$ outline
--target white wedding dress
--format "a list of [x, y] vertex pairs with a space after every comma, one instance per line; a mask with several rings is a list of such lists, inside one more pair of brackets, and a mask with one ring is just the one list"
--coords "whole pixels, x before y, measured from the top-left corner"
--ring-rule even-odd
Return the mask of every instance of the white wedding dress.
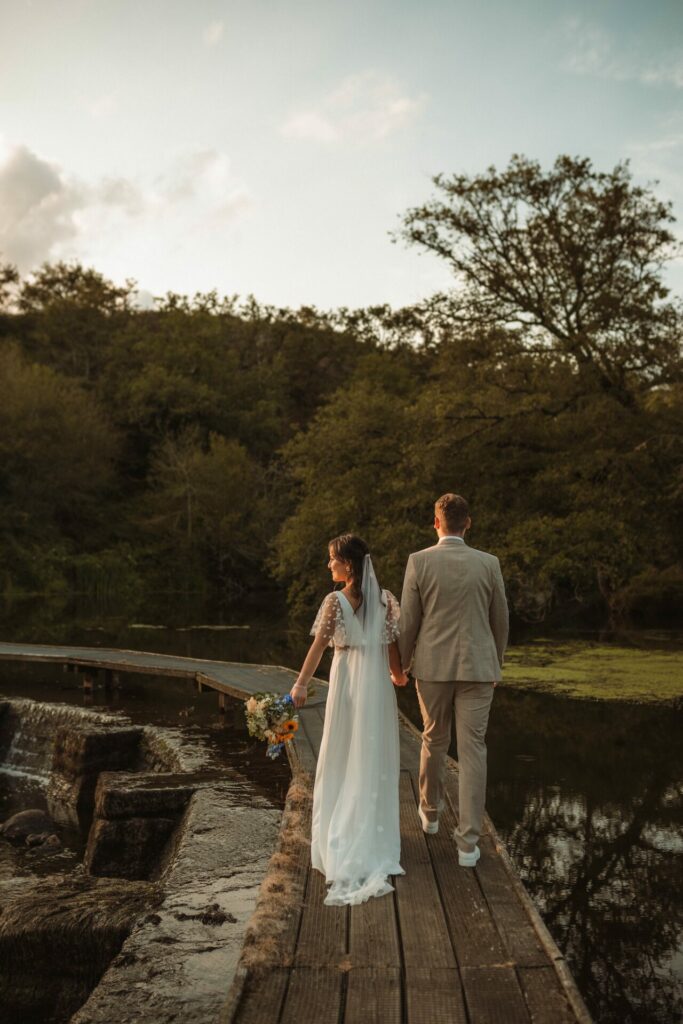
[[311, 633], [328, 640], [334, 651], [321, 745], [317, 765], [313, 799], [311, 856], [312, 866], [323, 873], [330, 887], [324, 902], [328, 905], [357, 904], [393, 891], [387, 876], [405, 874], [400, 864], [399, 797], [400, 759], [396, 695], [390, 678], [387, 645], [398, 636], [399, 605], [392, 593], [379, 589], [370, 557], [365, 557], [361, 604], [356, 613], [347, 598], [339, 592], [329, 593], [320, 607]]

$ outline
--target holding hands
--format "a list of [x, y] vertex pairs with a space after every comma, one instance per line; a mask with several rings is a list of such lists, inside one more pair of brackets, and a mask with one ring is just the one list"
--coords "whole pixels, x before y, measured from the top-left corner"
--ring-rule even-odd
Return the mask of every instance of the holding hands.
[[407, 673], [402, 669], [398, 673], [391, 670], [391, 680], [394, 686], [401, 687], [406, 686], [409, 680]]
[[388, 654], [391, 680], [394, 686], [401, 687], [405, 686], [408, 681], [408, 677], [402, 665], [400, 654], [397, 642], [394, 640], [389, 646]]

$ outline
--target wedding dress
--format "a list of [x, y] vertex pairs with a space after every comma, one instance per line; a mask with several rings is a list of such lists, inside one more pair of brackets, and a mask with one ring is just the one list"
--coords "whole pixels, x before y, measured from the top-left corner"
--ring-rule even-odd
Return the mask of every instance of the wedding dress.
[[398, 637], [399, 606], [394, 596], [386, 590], [380, 591], [369, 554], [364, 561], [361, 603], [357, 611], [340, 591], [328, 594], [318, 612], [311, 633], [326, 638], [334, 649], [321, 745], [317, 765], [313, 799], [311, 856], [312, 866], [323, 873], [330, 887], [324, 902], [328, 905], [357, 904], [393, 891], [387, 876], [405, 874], [400, 865], [399, 798], [400, 756], [396, 697], [390, 677], [387, 645]]

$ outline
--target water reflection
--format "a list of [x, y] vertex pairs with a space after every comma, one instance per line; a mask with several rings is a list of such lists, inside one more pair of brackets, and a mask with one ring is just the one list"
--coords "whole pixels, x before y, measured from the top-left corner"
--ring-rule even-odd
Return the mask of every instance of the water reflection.
[[[503, 686], [496, 691], [489, 731], [488, 811], [559, 947], [566, 953], [583, 996], [598, 1024], [671, 1024], [681, 1018], [683, 968], [680, 891], [683, 838], [683, 758], [679, 749], [680, 715], [668, 708], [589, 702], [515, 691]], [[184, 604], [170, 609], [162, 603], [136, 611], [137, 622], [180, 626], [204, 622], [251, 626], [248, 630], [192, 631], [130, 629], [125, 615], [103, 617], [91, 609], [51, 614], [43, 607], [33, 616], [14, 611], [2, 630], [6, 639], [123, 647], [227, 660], [299, 666], [308, 644], [307, 623], [289, 632], [278, 608], [269, 600], [254, 607], [239, 605], [218, 616], [210, 609]], [[157, 688], [148, 677], [124, 677], [126, 713], [147, 717], [151, 711], [207, 733], [219, 744], [222, 730], [209, 728], [209, 711], [215, 723], [215, 694], [195, 695], [189, 685], [167, 680]], [[242, 734], [241, 708], [235, 704], [222, 755], [229, 758], [232, 749], [241, 771], [252, 773], [246, 786], [268, 789], [258, 751], [249, 749], [249, 738]], [[401, 707], [418, 725], [421, 718], [413, 689], [399, 692]]]
[[619, 705], [603, 705], [501, 690], [494, 704], [488, 740], [490, 761], [488, 810], [556, 942], [567, 956], [582, 994], [599, 1024], [668, 1024], [682, 1018], [680, 945], [682, 918], [680, 893], [683, 834], [683, 761], [678, 743], [680, 716], [672, 710]]

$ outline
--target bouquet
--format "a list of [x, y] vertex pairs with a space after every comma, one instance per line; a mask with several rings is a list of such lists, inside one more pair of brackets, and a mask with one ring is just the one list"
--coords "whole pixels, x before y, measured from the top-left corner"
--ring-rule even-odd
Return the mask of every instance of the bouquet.
[[283, 696], [273, 693], [256, 693], [245, 702], [245, 714], [249, 734], [259, 740], [265, 740], [269, 743], [265, 754], [274, 760], [285, 748], [285, 744], [292, 739], [298, 727], [298, 716], [293, 712], [294, 704], [290, 693]]

